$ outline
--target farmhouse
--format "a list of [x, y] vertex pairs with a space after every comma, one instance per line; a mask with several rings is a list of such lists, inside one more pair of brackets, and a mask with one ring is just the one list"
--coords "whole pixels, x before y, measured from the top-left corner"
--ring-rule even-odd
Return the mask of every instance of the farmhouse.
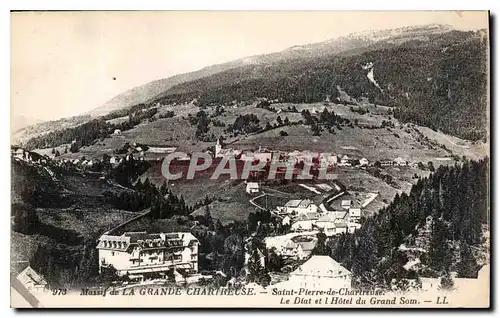
[[259, 184], [256, 182], [246, 182], [246, 192], [250, 194], [254, 193], [258, 193], [260, 191], [259, 188]]
[[97, 247], [99, 251], [99, 271], [106, 267], [113, 266], [117, 271], [118, 275], [122, 276], [128, 274], [132, 278], [142, 277], [147, 273], [165, 273], [171, 269], [183, 269], [193, 273], [198, 272], [198, 240], [190, 233], [176, 232], [178, 233], [166, 233], [148, 234], [145, 232], [127, 232], [120, 236], [111, 235], [105, 234], [100, 237]]

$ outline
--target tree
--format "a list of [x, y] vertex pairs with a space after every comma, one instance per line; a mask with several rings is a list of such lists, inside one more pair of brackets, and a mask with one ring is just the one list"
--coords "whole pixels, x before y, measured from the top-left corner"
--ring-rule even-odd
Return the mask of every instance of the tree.
[[415, 288], [417, 290], [421, 290], [422, 288], [422, 281], [420, 277], [421, 276], [418, 276], [415, 281], [414, 289]]
[[440, 284], [438, 288], [442, 290], [452, 290], [454, 286], [454, 282], [449, 272], [445, 272], [447, 273], [440, 279]]
[[208, 225], [212, 224], [212, 217], [210, 211], [209, 205], [207, 205], [206, 204], [205, 209], [204, 217], [206, 225]]
[[271, 271], [272, 272], [280, 272], [282, 267], [284, 266], [284, 263], [281, 257], [276, 253], [275, 248], [272, 249], [268, 251], [268, 255], [266, 265], [267, 270]]
[[26, 234], [30, 234], [35, 233], [38, 227], [40, 222], [37, 214], [35, 210], [31, 205], [16, 203], [11, 204], [11, 212], [14, 217], [14, 222], [13, 227], [14, 231]]
[[253, 282], [260, 283], [260, 281], [265, 274], [267, 274], [264, 267], [262, 266], [260, 256], [257, 249], [254, 249], [248, 261], [247, 268], [248, 266], [248, 272], [247, 281], [249, 282]]
[[70, 152], [74, 153], [78, 152], [79, 148], [79, 147], [77, 142], [73, 142], [72, 144], [71, 142], [70, 151]]
[[282, 137], [287, 136], [288, 136], [288, 133], [285, 131], [282, 130], [279, 132], [280, 136], [284, 136]]
[[471, 247], [467, 243], [462, 240], [460, 243], [460, 260], [457, 267], [458, 277], [465, 278], [476, 278], [477, 276], [478, 265], [476, 260], [472, 252]]
[[439, 273], [446, 271], [450, 266], [452, 262], [452, 252], [448, 242], [448, 229], [445, 223], [441, 219], [435, 218], [437, 219], [433, 219], [431, 237], [428, 256], [428, 265]]
[[290, 122], [288, 118], [289, 117], [285, 117], [284, 123], [285, 125], [289, 125], [290, 123]]
[[283, 121], [279, 115], [278, 114], [277, 121], [278, 125], [281, 126], [283, 125]]
[[316, 235], [317, 239], [317, 243], [312, 252], [313, 255], [330, 255], [331, 251], [329, 247], [326, 243], [327, 236], [323, 233], [321, 232]]
[[435, 170], [434, 166], [432, 161], [429, 161], [428, 164], [429, 171], [434, 172]]

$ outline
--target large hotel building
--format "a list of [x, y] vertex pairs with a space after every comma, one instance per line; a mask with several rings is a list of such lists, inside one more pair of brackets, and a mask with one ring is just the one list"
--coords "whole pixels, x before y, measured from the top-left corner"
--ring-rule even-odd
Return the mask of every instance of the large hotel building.
[[127, 232], [119, 236], [105, 234], [100, 237], [97, 247], [99, 251], [99, 271], [103, 268], [112, 265], [120, 276], [127, 275], [132, 278], [137, 277], [142, 277], [148, 273], [165, 273], [171, 269], [182, 269], [190, 273], [196, 273], [198, 270], [198, 249], [199, 241], [190, 233], [181, 232], [173, 233], [166, 233], [148, 234], [145, 232]]

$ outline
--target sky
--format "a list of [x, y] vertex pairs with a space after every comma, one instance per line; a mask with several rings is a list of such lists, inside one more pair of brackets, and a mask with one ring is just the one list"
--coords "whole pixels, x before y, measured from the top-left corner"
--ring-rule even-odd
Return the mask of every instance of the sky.
[[487, 28], [487, 12], [422, 11], [418, 12], [376, 12], [360, 11], [356, 12], [322, 11], [260, 11], [218, 12], [214, 11], [112, 12], [84, 12], [20, 12], [11, 14], [11, 118], [22, 116], [30, 119], [49, 120], [81, 114], [97, 107], [124, 91], [154, 80], [253, 55], [280, 51], [292, 46], [323, 41], [350, 33], [432, 23], [447, 24], [463, 30]]

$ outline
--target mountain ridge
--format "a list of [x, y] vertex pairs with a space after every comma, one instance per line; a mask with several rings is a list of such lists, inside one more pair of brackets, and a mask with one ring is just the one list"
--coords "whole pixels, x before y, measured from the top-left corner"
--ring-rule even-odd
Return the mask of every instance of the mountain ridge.
[[[304, 49], [312, 52], [316, 48], [321, 50], [311, 55], [334, 54], [338, 54], [367, 44], [365, 43], [355, 43], [352, 41], [367, 41], [371, 44], [386, 39], [388, 33], [392, 35], [422, 31], [431, 32], [446, 32], [452, 29], [449, 25], [434, 24], [432, 25], [422, 25], [383, 30], [368, 31], [351, 33], [346, 35], [333, 38], [325, 41], [300, 45], [295, 45], [281, 51], [243, 57], [232, 61], [208, 66], [198, 70], [152, 81], [148, 83], [130, 89], [116, 96], [104, 104], [89, 112], [93, 116], [100, 116], [115, 110], [132, 106], [136, 104], [148, 102], [165, 91], [176, 85], [202, 78], [241, 66], [269, 63], [296, 57], [305, 57], [296, 52], [297, 48]], [[375, 41], [377, 34], [386, 34]], [[338, 46], [336, 50], [331, 46]]]

